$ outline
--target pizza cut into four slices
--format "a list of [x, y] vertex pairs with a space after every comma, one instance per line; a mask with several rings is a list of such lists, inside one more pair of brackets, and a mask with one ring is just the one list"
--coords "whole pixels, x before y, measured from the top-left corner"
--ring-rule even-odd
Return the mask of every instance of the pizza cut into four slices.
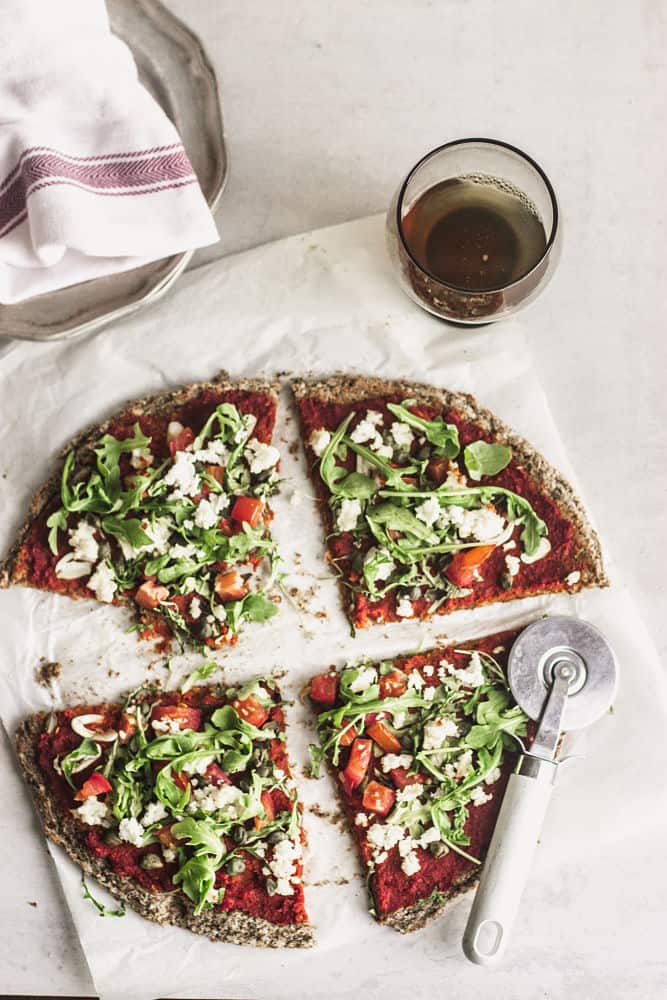
[[[274, 946], [304, 946], [313, 941], [303, 902], [301, 811], [285, 754], [283, 718], [277, 686], [268, 680], [235, 689], [196, 688], [178, 693], [143, 692], [120, 705], [83, 706], [27, 719], [16, 738], [21, 766], [35, 794], [47, 834], [115, 895], [152, 921], [177, 924], [217, 940]], [[354, 627], [426, 617], [468, 607], [607, 583], [598, 540], [569, 484], [532, 447], [467, 395], [411, 383], [339, 375], [323, 381], [294, 380], [293, 389], [327, 533], [327, 555], [340, 579], [346, 610]], [[276, 611], [261, 582], [276, 550], [269, 533], [269, 499], [278, 487], [279, 454], [271, 444], [278, 383], [251, 379], [233, 381], [225, 376], [136, 403], [72, 443], [56, 476], [36, 495], [28, 521], [0, 573], [0, 585], [22, 584], [58, 593], [135, 606], [142, 632], [215, 648], [235, 640], [244, 621], [267, 621]], [[516, 750], [512, 736], [526, 737], [527, 720], [509, 696], [503, 668], [514, 634], [506, 633], [465, 645], [319, 675], [309, 684], [321, 745], [312, 749], [316, 768], [326, 759], [335, 772], [368, 877], [375, 917], [400, 931], [416, 930], [477, 879]]]
[[278, 610], [266, 595], [255, 571], [267, 569], [276, 550], [268, 529], [272, 514], [267, 500], [277, 490], [279, 453], [270, 443], [275, 420], [278, 387], [273, 382], [251, 379], [232, 381], [223, 374], [211, 382], [199, 384], [132, 404], [98, 428], [81, 435], [69, 448], [59, 470], [34, 499], [30, 517], [0, 574], [0, 584], [22, 584], [66, 595], [134, 605], [141, 630], [151, 635], [178, 637], [214, 648], [234, 640], [245, 622], [269, 620]]
[[33, 792], [47, 836], [65, 850], [83, 870], [141, 915], [162, 924], [174, 924], [219, 941], [275, 947], [304, 947], [313, 942], [304, 904], [302, 880], [302, 814], [286, 751], [283, 712], [276, 682], [259, 679], [240, 688], [194, 687], [184, 692], [139, 691], [120, 704], [85, 706], [31, 716], [20, 728], [16, 739], [20, 765]]
[[313, 678], [307, 691], [317, 715], [319, 746], [310, 747], [315, 772], [324, 759], [332, 770], [367, 876], [373, 916], [400, 932], [414, 931], [439, 914], [452, 899], [475, 884], [492, 835], [505, 786], [516, 760], [518, 742], [528, 736], [529, 719], [513, 701], [504, 675], [507, 657], [516, 633], [501, 633], [455, 647], [441, 648], [380, 663], [367, 662], [337, 672], [332, 670]]
[[294, 380], [293, 385], [312, 475], [320, 499], [327, 537], [327, 555], [340, 580], [346, 610], [354, 627], [431, 616], [499, 601], [607, 584], [598, 539], [570, 485], [537, 451], [470, 396], [413, 383], [339, 375], [322, 381]]

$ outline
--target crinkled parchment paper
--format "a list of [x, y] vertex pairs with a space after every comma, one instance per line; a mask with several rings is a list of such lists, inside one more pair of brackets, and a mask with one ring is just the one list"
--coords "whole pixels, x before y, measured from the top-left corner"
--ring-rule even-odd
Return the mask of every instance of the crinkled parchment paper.
[[[435, 991], [462, 998], [476, 996], [489, 974], [466, 964], [459, 950], [467, 900], [420, 934], [404, 937], [376, 925], [367, 913], [365, 893], [351, 843], [343, 828], [328, 775], [315, 782], [304, 774], [314, 730], [297, 694], [309, 676], [332, 663], [367, 656], [387, 656], [449, 638], [458, 640], [527, 622], [549, 610], [580, 614], [600, 626], [614, 644], [623, 674], [615, 709], [588, 732], [585, 757], [564, 765], [516, 932], [519, 967], [511, 961], [492, 978], [495, 996], [534, 996], [537, 988], [561, 989], [568, 984], [564, 948], [571, 952], [586, 928], [573, 925], [570, 939], [553, 948], [548, 939], [549, 909], [566, 901], [571, 907], [591, 867], [604, 852], [621, 859], [625, 838], [664, 815], [664, 800], [644, 756], [646, 730], [662, 731], [667, 723], [665, 688], [651, 642], [612, 567], [612, 591], [525, 601], [453, 615], [426, 626], [404, 623], [350, 636], [334, 583], [323, 564], [321, 533], [297, 440], [297, 421], [285, 390], [277, 428], [284, 482], [273, 525], [289, 575], [280, 615], [267, 626], [249, 628], [235, 648], [215, 655], [227, 679], [276, 672], [290, 700], [288, 743], [306, 813], [309, 847], [306, 858], [307, 904], [318, 935], [318, 947], [308, 952], [264, 951], [212, 943], [181, 930], [157, 927], [129, 912], [123, 919], [101, 919], [82, 897], [78, 869], [56, 848], [53, 854], [98, 991], [102, 997], [204, 996], [245, 998], [433, 996]], [[223, 367], [235, 374], [347, 370], [392, 377], [412, 377], [472, 393], [541, 449], [565, 474], [572, 474], [520, 329], [511, 322], [471, 332], [454, 330], [421, 312], [398, 290], [385, 257], [381, 218], [375, 218], [293, 238], [188, 273], [167, 300], [93, 339], [72, 344], [20, 345], [2, 360], [0, 518], [2, 550], [6, 550], [24, 515], [32, 492], [52, 470], [54, 456], [75, 431], [106, 416], [125, 400], [193, 380], [204, 379]], [[124, 629], [131, 623], [128, 611], [18, 589], [0, 594], [0, 681], [2, 719], [11, 735], [21, 717], [35, 710], [90, 699], [113, 699], [148, 677], [167, 679], [165, 657]], [[61, 675], [45, 688], [34, 677], [41, 658], [62, 664]], [[202, 659], [193, 654], [173, 656], [169, 665], [173, 684]], [[20, 838], [35, 834], [17, 828], [14, 850], [20, 863]]]

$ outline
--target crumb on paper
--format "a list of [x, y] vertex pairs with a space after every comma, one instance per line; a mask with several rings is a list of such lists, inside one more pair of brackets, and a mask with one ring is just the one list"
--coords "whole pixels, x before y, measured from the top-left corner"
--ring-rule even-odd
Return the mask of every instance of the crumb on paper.
[[37, 901], [29, 901], [31, 900], [27, 901], [28, 905], [34, 908], [36, 908], [39, 906], [38, 905]]
[[43, 661], [39, 665], [35, 670], [35, 681], [42, 687], [48, 689], [53, 685], [51, 684], [60, 677], [62, 672], [62, 666], [59, 662]]

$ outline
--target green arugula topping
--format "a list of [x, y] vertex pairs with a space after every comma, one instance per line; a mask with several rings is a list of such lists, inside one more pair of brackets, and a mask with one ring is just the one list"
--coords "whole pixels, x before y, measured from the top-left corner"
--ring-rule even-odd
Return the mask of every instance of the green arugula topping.
[[464, 460], [471, 479], [478, 481], [484, 476], [490, 476], [495, 475], [504, 469], [510, 463], [512, 456], [511, 448], [497, 444], [489, 444], [481, 439], [468, 445], [464, 450]]
[[[394, 591], [397, 600], [426, 597], [430, 614], [446, 600], [466, 595], [472, 590], [456, 588], [446, 577], [447, 566], [456, 553], [485, 544], [497, 544], [507, 540], [515, 525], [520, 527], [520, 540], [527, 555], [535, 555], [548, 528], [527, 499], [506, 488], [492, 485], [457, 485], [457, 476], [452, 462], [461, 452], [457, 427], [438, 417], [430, 421], [412, 412], [417, 401], [405, 399], [402, 404], [386, 404], [395, 419], [418, 434], [412, 446], [397, 445], [389, 427], [378, 428], [375, 440], [369, 446], [353, 440], [349, 430], [356, 414], [351, 412], [331, 435], [319, 461], [319, 473], [329, 492], [334, 524], [343, 501], [358, 501], [362, 511], [352, 532], [352, 552], [337, 557], [332, 563], [348, 587], [377, 600]], [[510, 448], [480, 440], [467, 444], [460, 459], [474, 484], [503, 470], [512, 459]], [[464, 515], [486, 508], [503, 517], [507, 526], [494, 538], [475, 533], [474, 518], [464, 523]], [[431, 460], [450, 462], [450, 476], [435, 488]]]
[[101, 756], [101, 749], [99, 745], [91, 739], [86, 738], [73, 750], [60, 761], [60, 765], [63, 775], [68, 783], [72, 788], [76, 787], [72, 779], [73, 774], [83, 770]]
[[104, 917], [108, 916], [115, 917], [122, 917], [126, 914], [125, 904], [121, 902], [121, 906], [115, 910], [107, 909], [104, 905], [94, 898], [89, 889], [85, 880], [85, 877], [82, 872], [81, 881], [83, 892], [83, 898], [91, 902], [97, 910], [99, 916]]

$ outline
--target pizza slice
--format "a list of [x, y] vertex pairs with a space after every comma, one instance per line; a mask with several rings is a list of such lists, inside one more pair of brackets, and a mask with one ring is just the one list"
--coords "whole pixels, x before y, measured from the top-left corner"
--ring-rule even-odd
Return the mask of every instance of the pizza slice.
[[367, 874], [372, 914], [381, 922], [401, 932], [414, 931], [439, 914], [451, 900], [475, 884], [490, 841], [507, 780], [515, 763], [518, 748], [514, 737], [526, 738], [529, 722], [512, 700], [505, 678], [506, 659], [517, 632], [506, 632], [458, 646], [442, 648], [379, 663], [366, 663], [337, 672], [333, 670], [312, 678], [307, 691], [317, 715], [319, 746], [311, 746], [314, 773], [325, 759], [336, 775], [339, 792]]
[[535, 449], [469, 396], [414, 383], [339, 375], [322, 381], [294, 380], [293, 385], [307, 454], [325, 522], [328, 558], [339, 576], [346, 610], [354, 627], [441, 614], [498, 601], [607, 584], [598, 539], [570, 485]]
[[67, 450], [57, 473], [33, 499], [30, 516], [0, 574], [0, 585], [21, 584], [75, 597], [94, 598], [101, 602], [132, 604], [140, 617], [137, 627], [146, 635], [168, 638], [173, 635], [214, 648], [235, 639], [245, 621], [265, 621], [278, 611], [263, 591], [275, 550], [268, 528], [272, 516], [268, 501], [277, 488], [279, 452], [270, 444], [277, 403], [277, 384], [258, 380], [230, 380], [223, 373], [211, 382], [198, 384], [128, 405], [104, 424], [78, 437]]
[[89, 705], [30, 716], [19, 729], [16, 741], [20, 765], [33, 792], [47, 836], [65, 849], [74, 861], [125, 904], [156, 923], [177, 925], [219, 941], [275, 947], [305, 947], [313, 943], [305, 908], [302, 881], [302, 814], [285, 747], [285, 726], [278, 688], [272, 680], [253, 681], [238, 689], [197, 686], [177, 692], [138, 690], [120, 704]]

